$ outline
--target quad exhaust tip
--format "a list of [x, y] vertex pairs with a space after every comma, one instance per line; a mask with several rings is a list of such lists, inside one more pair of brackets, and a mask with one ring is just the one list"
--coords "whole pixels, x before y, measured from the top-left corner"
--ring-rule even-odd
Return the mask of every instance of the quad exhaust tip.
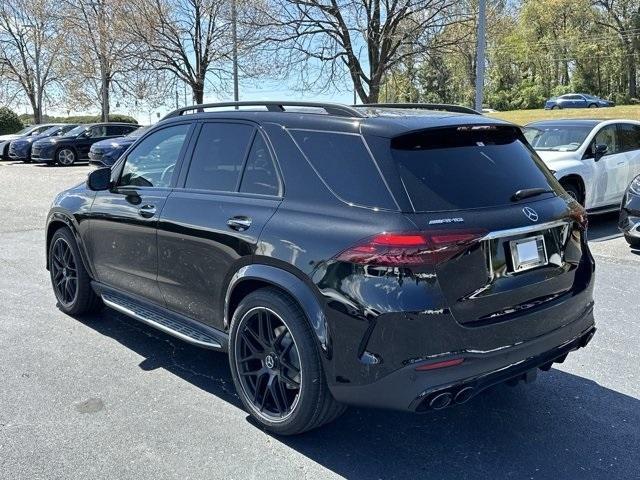
[[464, 403], [470, 399], [474, 394], [476, 390], [472, 387], [466, 387], [464, 388], [463, 388], [457, 392], [454, 398], [455, 403], [459, 404]]
[[429, 403], [429, 407], [435, 410], [443, 409], [450, 405], [453, 398], [453, 395], [449, 392], [444, 392], [434, 396]]

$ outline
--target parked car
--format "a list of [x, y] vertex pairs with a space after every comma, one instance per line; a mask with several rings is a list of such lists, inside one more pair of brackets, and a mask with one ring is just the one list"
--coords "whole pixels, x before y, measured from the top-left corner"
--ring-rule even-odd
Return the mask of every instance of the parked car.
[[127, 136], [111, 139], [103, 140], [92, 145], [89, 152], [90, 163], [97, 166], [112, 166], [126, 150], [132, 144], [150, 127], [143, 127], [132, 131]]
[[619, 223], [619, 227], [629, 245], [636, 249], [640, 249], [640, 175], [637, 175], [629, 185], [625, 193], [621, 206]]
[[105, 139], [123, 136], [139, 127], [133, 124], [112, 122], [81, 125], [67, 132], [63, 136], [47, 138], [34, 142], [31, 156], [33, 161], [69, 166], [79, 161], [88, 161], [89, 148], [95, 143]]
[[59, 136], [64, 134], [79, 125], [75, 124], [59, 124], [52, 126], [48, 129], [36, 135], [32, 135], [14, 140], [11, 141], [9, 145], [8, 155], [10, 159], [20, 161], [27, 162], [31, 162], [31, 153], [32, 145], [35, 141], [46, 138]]
[[32, 136], [36, 136], [53, 126], [53, 124], [40, 124], [36, 125], [33, 125], [26, 127], [22, 130], [14, 134], [9, 134], [0, 136], [0, 158], [3, 160], [9, 160], [9, 146], [11, 141], [21, 138], [26, 138]]
[[546, 101], [544, 107], [546, 109], [584, 108], [615, 107], [615, 102], [601, 98], [596, 96], [585, 94], [572, 93], [559, 96], [560, 97], [553, 97]]
[[640, 122], [632, 120], [550, 120], [529, 123], [525, 128], [525, 135], [538, 154], [554, 174], [566, 191], [584, 205], [590, 213], [613, 211], [618, 209], [625, 191], [631, 180], [640, 173]]
[[228, 352], [233, 381], [243, 405], [262, 427], [279, 434], [298, 434], [336, 419], [348, 404], [422, 412], [465, 402], [492, 384], [534, 380], [538, 368], [545, 370], [588, 342], [594, 334], [593, 299], [594, 265], [585, 236], [586, 211], [563, 190], [526, 141], [519, 126], [475, 114], [288, 102], [234, 102], [181, 108], [143, 134], [113, 168], [95, 169], [84, 183], [58, 194], [49, 213], [46, 236], [47, 264], [59, 309], [70, 315], [87, 314], [105, 305], [195, 345]]

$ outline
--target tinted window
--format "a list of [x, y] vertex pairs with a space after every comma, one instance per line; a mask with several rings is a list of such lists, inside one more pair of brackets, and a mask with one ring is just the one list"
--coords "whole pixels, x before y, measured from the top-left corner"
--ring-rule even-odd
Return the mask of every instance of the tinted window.
[[437, 211], [478, 208], [510, 204], [512, 195], [520, 189], [537, 188], [549, 189], [557, 184], [541, 162], [522, 140], [518, 130], [510, 127], [495, 127], [487, 130], [449, 128], [431, 130], [395, 138], [391, 142], [392, 155], [416, 211]]
[[607, 155], [616, 153], [620, 150], [617, 129], [616, 125], [609, 125], [602, 128], [596, 135], [594, 139], [594, 144], [603, 144], [607, 145]]
[[620, 124], [618, 127], [618, 131], [620, 146], [622, 151], [628, 151], [640, 149], [640, 126], [632, 124]]
[[261, 134], [257, 134], [255, 138], [249, 154], [242, 178], [240, 189], [241, 192], [279, 196], [280, 194], [280, 185], [275, 165], [267, 147], [264, 139]]
[[106, 126], [104, 125], [100, 125], [98, 126], [92, 126], [89, 130], [87, 136], [89, 138], [100, 138], [105, 137], [107, 136], [106, 131]]
[[108, 125], [107, 128], [107, 136], [121, 136], [125, 135], [131, 131], [131, 130], [137, 128], [133, 126], [117, 125]]
[[128, 155], [124, 165], [119, 184], [121, 186], [166, 187], [170, 185], [173, 172], [190, 126], [186, 123], [165, 128], [152, 133], [140, 142]]
[[363, 206], [377, 207], [389, 209], [397, 209], [379, 172], [365, 145], [361, 136], [335, 133], [292, 130], [292, 135], [316, 171], [331, 190], [343, 201]]
[[246, 124], [205, 123], [201, 129], [193, 155], [186, 181], [186, 188], [219, 191], [237, 191], [238, 183], [251, 138], [254, 132], [254, 128]]

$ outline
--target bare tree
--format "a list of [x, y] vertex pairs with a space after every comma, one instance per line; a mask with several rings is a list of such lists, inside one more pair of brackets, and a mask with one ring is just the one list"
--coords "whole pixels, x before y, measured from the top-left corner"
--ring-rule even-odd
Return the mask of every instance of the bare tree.
[[63, 0], [66, 7], [65, 21], [67, 45], [66, 68], [70, 75], [66, 80], [67, 89], [72, 91], [72, 97], [75, 103], [81, 106], [93, 105], [96, 100], [100, 101], [102, 121], [107, 121], [110, 112], [113, 84], [123, 77], [135, 66], [131, 63], [137, 47], [126, 31], [126, 26], [121, 15], [125, 0]]
[[0, 63], [10, 78], [20, 85], [32, 107], [35, 123], [42, 123], [43, 103], [47, 90], [56, 80], [55, 67], [63, 40], [59, 33], [58, 3], [54, 0], [3, 0], [0, 4]]
[[262, 18], [268, 19], [260, 25], [265, 33], [265, 40], [273, 44], [279, 53], [286, 55], [290, 65], [301, 64], [308, 70], [313, 64], [317, 65], [317, 77], [329, 84], [343, 72], [347, 72], [360, 99], [367, 103], [378, 101], [381, 83], [386, 72], [402, 62], [444, 46], [437, 43], [444, 37], [436, 35], [446, 26], [459, 20], [453, 8], [455, 0], [267, 0], [267, 8], [262, 13]]
[[230, 59], [232, 48], [231, 39], [230, 4], [224, 0], [139, 0], [128, 3], [126, 16], [129, 20], [129, 32], [146, 47], [140, 54], [154, 68], [170, 72], [191, 87], [194, 103], [202, 103], [208, 74], [212, 74], [220, 80], [226, 75], [225, 64]]

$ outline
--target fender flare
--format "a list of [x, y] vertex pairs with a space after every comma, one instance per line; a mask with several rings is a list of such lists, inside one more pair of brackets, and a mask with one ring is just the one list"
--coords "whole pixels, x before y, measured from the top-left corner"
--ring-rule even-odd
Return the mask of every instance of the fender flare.
[[52, 234], [50, 232], [53, 224], [65, 225], [70, 229], [75, 239], [84, 266], [92, 279], [95, 279], [94, 272], [88, 258], [87, 252], [81, 236], [79, 233], [76, 221], [69, 215], [61, 211], [54, 211], [51, 212], [47, 221], [45, 251], [46, 259], [46, 263], [45, 267], [49, 269], [49, 247]]
[[224, 326], [226, 330], [230, 325], [229, 309], [232, 292], [243, 282], [249, 280], [256, 280], [271, 284], [284, 290], [296, 300], [306, 315], [321, 347], [326, 354], [329, 349], [329, 342], [327, 322], [326, 316], [319, 300], [310, 287], [294, 274], [281, 268], [264, 264], [251, 264], [242, 267], [235, 272], [228, 284], [224, 301]]

